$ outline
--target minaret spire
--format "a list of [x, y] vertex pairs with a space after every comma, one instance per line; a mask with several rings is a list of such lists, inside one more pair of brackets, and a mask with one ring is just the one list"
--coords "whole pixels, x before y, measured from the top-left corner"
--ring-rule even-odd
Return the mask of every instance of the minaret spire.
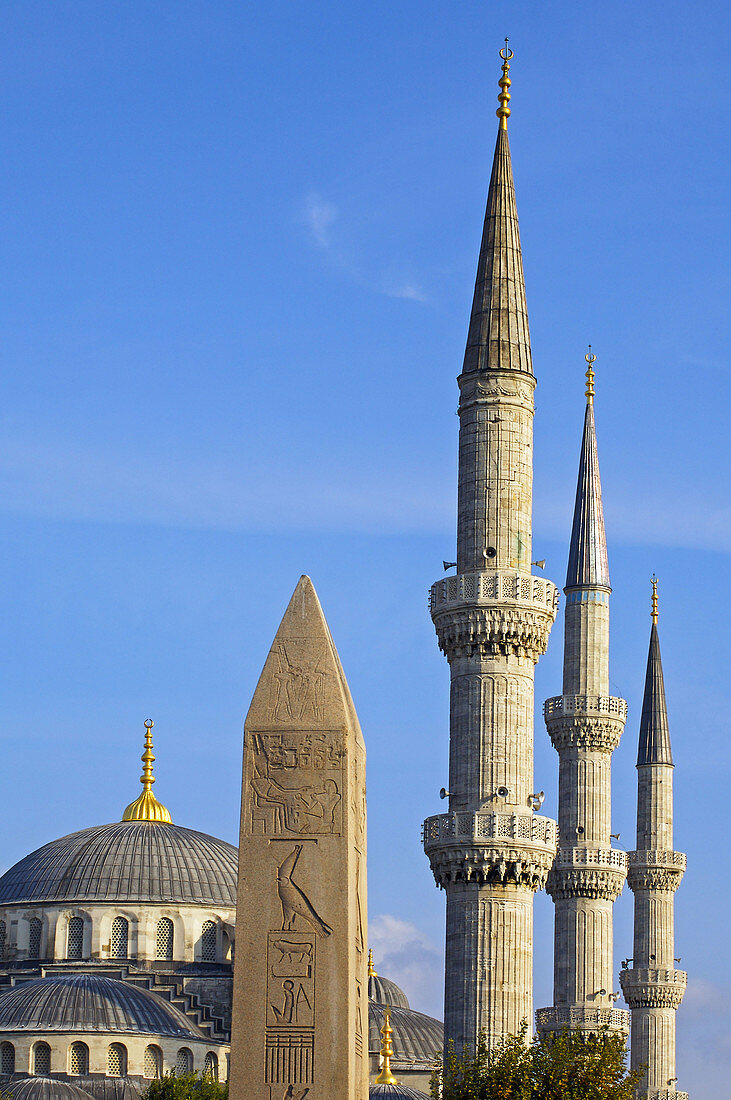
[[586, 377], [586, 408], [566, 588], [563, 695], [546, 700], [544, 714], [550, 738], [559, 755], [559, 849], [546, 886], [555, 904], [554, 1006], [537, 1011], [537, 1025], [542, 1032], [557, 1032], [566, 1027], [594, 1033], [605, 1026], [626, 1034], [629, 1026], [628, 1013], [614, 1008], [613, 904], [626, 879], [627, 854], [611, 847], [611, 753], [620, 741], [626, 716], [626, 701], [609, 695], [609, 607], [610, 589], [594, 418], [594, 356], [589, 346]]
[[675, 1090], [675, 1068], [676, 1012], [685, 992], [688, 974], [675, 968], [674, 948], [674, 894], [679, 885], [686, 866], [686, 856], [673, 848], [673, 766], [658, 631], [658, 580], [653, 574], [652, 620], [640, 730], [637, 768], [638, 778], [637, 849], [630, 853], [628, 883], [635, 897], [633, 958], [625, 962], [620, 977], [623, 992], [631, 1011], [631, 1067], [647, 1071], [637, 1095], [644, 1100], [687, 1100], [688, 1094]]
[[499, 122], [463, 370], [459, 377], [460, 401], [457, 574], [432, 585], [430, 607], [440, 646], [449, 661], [451, 677], [449, 811], [426, 819], [423, 840], [437, 884], [446, 890], [445, 1040], [474, 1046], [483, 1033], [490, 1048], [532, 1016], [533, 893], [544, 885], [556, 849], [556, 823], [534, 812], [539, 802], [533, 778], [533, 727], [534, 665], [545, 650], [558, 603], [555, 584], [531, 574], [532, 500], [533, 376], [519, 232], [507, 129], [510, 49], [506, 46], [501, 55]]

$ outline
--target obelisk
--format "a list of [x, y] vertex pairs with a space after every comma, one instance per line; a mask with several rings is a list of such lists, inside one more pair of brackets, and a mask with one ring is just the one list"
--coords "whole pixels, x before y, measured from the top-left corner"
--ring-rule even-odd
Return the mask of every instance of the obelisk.
[[312, 582], [304, 575], [297, 584], [262, 671], [245, 723], [230, 1082], [230, 1100], [368, 1100], [368, 1058], [365, 746], [347, 682]]

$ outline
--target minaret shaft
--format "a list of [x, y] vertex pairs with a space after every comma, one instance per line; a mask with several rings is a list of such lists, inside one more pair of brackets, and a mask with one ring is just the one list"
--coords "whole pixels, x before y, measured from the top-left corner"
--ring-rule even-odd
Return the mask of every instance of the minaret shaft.
[[620, 974], [622, 989], [631, 1010], [631, 1065], [633, 1069], [647, 1068], [638, 1096], [646, 1100], [687, 1100], [688, 1094], [676, 1091], [676, 1011], [685, 993], [687, 974], [675, 968], [674, 915], [674, 897], [686, 865], [685, 855], [673, 850], [673, 767], [659, 641], [657, 629], [657, 581], [653, 577], [653, 617], [640, 728], [638, 760], [637, 847], [630, 855], [628, 883], [634, 894], [634, 934], [633, 957]]
[[566, 1027], [597, 1032], [603, 1025], [626, 1033], [629, 1024], [627, 1013], [614, 1009], [613, 906], [626, 877], [626, 854], [611, 848], [611, 754], [622, 734], [627, 703], [609, 695], [609, 581], [593, 408], [593, 358], [590, 354], [585, 419], [567, 577], [564, 643], [563, 695], [546, 701], [544, 712], [549, 733], [559, 756], [559, 849], [546, 886], [555, 903], [554, 1006], [537, 1012], [537, 1025], [542, 1032], [559, 1031]]
[[556, 824], [535, 814], [533, 771], [534, 664], [545, 650], [558, 598], [553, 583], [531, 575], [533, 378], [518, 225], [507, 131], [510, 52], [505, 51], [500, 116], [463, 371], [460, 377], [460, 426], [457, 549], [457, 574], [432, 585], [430, 607], [442, 651], [449, 661], [451, 675], [449, 812], [426, 819], [423, 840], [437, 884], [446, 890], [445, 1039], [474, 1045], [482, 1033], [491, 1047], [532, 1017], [533, 891], [543, 886], [556, 848]]

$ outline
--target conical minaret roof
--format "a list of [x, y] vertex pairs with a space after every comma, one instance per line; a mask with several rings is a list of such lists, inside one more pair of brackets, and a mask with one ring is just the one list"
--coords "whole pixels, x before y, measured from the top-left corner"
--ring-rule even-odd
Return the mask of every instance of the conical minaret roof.
[[587, 372], [586, 408], [566, 582], [566, 588], [594, 586], [610, 589], [610, 582], [605, 531], [593, 404], [594, 390], [594, 372], [592, 368], [596, 359], [590, 348], [586, 360], [589, 365]]
[[640, 727], [637, 765], [673, 764], [658, 630], [657, 625], [657, 581], [653, 578], [653, 613]]
[[463, 369], [464, 373], [489, 370], [511, 370], [532, 373], [531, 351], [519, 230], [507, 126], [510, 79], [508, 73], [512, 52], [508, 48], [500, 53], [504, 60], [499, 99], [501, 104], [497, 112], [500, 122], [495, 149]]

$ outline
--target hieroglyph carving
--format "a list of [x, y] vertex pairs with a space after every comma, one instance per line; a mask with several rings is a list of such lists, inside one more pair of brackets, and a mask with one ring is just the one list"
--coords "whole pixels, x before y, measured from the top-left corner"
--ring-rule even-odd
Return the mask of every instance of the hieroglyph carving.
[[280, 733], [253, 733], [250, 737], [250, 747], [253, 754], [249, 814], [252, 835], [342, 835], [342, 795], [345, 752], [342, 733], [338, 731], [312, 732], [287, 731]]
[[326, 670], [327, 654], [325, 648], [313, 649], [309, 639], [289, 639], [275, 642], [277, 666], [273, 676], [269, 709], [270, 718], [275, 722], [290, 723], [311, 720], [316, 724], [322, 720], [325, 685], [328, 674]]
[[313, 928], [319, 935], [328, 936], [332, 933], [332, 929], [317, 913], [304, 891], [293, 881], [292, 877], [302, 850], [303, 845], [297, 844], [289, 855], [282, 861], [277, 870], [277, 887], [283, 915], [282, 931], [289, 931], [293, 929], [298, 918]]

